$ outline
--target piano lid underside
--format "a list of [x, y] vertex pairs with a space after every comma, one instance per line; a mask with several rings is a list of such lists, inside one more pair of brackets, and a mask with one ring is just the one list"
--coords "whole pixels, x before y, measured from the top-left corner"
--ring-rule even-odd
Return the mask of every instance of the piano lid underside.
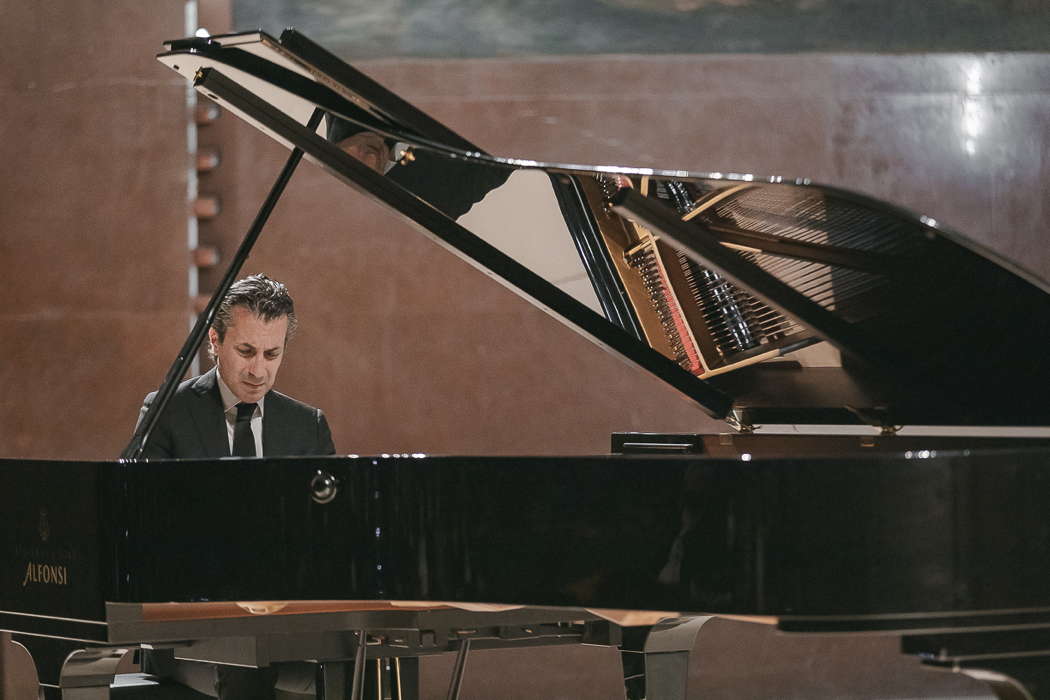
[[[458, 149], [469, 143], [293, 31], [287, 31], [279, 44], [280, 61], [298, 63], [301, 69], [290, 79], [271, 66], [264, 74], [213, 39], [161, 55], [162, 60], [188, 75], [190, 53], [198, 62], [198, 87], [212, 98], [233, 100], [219, 89], [227, 78], [207, 75], [211, 69], [252, 76], [249, 92], [263, 98], [234, 105], [239, 114], [285, 143], [303, 147], [307, 157], [413, 219], [444, 244], [592, 338], [665, 380], [718, 416], [729, 407], [758, 421], [775, 415], [778, 422], [1049, 424], [1050, 410], [1034, 395], [1017, 396], [1019, 387], [1045, 385], [1050, 376], [1033, 358], [1050, 340], [1050, 304], [1045, 290], [954, 234], [935, 229], [930, 221], [862, 196], [830, 188], [772, 178], [706, 176], [622, 168], [617, 176], [603, 169], [500, 159]], [[385, 178], [336, 158], [306, 135], [279, 124], [283, 107], [270, 114], [268, 91], [280, 96], [272, 104], [322, 106], [329, 114], [408, 145], [415, 156], [391, 164]], [[520, 179], [507, 176], [524, 169], [545, 171], [552, 183], [546, 197], [560, 207], [565, 223], [528, 232], [535, 240], [506, 242], [498, 217], [472, 216], [505, 194]], [[572, 235], [580, 274], [566, 276], [564, 258], [556, 275], [513, 253], [514, 249], [569, 250], [559, 239]], [[649, 225], [608, 205], [625, 186], [662, 208], [661, 225]], [[844, 352], [842, 366], [812, 367], [780, 359], [823, 340]], [[434, 210], [419, 214], [420, 200]], [[303, 86], [303, 73], [318, 81]]]

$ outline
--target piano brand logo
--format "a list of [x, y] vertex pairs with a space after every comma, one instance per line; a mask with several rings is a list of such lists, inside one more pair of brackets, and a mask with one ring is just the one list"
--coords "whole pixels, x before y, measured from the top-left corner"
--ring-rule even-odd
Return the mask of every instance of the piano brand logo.
[[29, 562], [27, 566], [22, 584], [22, 587], [26, 587], [30, 583], [36, 583], [65, 586], [69, 584], [68, 570], [66, 566], [50, 564], [44, 564]]

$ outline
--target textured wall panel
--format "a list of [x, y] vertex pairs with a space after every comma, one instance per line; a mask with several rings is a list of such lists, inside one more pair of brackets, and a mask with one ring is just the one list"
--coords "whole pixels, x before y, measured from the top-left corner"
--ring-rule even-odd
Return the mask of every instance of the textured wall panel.
[[1050, 11], [1042, 0], [717, 0], [390, 0], [381, 4], [366, 0], [271, 0], [263, 4], [252, 0], [233, 0], [237, 27], [260, 27], [273, 32], [292, 25], [348, 56], [359, 58], [390, 57], [466, 57], [630, 53], [664, 54], [677, 53], [828, 51], [854, 52], [1047, 50]]
[[182, 33], [184, 3], [178, 0], [144, 4], [128, 0], [109, 3], [6, 3], [0, 39], [5, 48], [0, 68], [0, 99], [5, 113], [0, 121], [0, 161], [5, 171], [0, 196], [0, 250], [6, 302], [0, 312], [0, 376], [5, 390], [0, 405], [0, 455], [7, 457], [112, 458], [121, 450], [135, 419], [146, 383], [158, 384], [186, 329], [186, 164], [184, 86], [150, 60], [162, 40]]

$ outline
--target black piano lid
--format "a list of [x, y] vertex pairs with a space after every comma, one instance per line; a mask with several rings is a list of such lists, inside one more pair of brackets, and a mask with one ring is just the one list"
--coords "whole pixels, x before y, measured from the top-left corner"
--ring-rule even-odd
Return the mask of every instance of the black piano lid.
[[[542, 162], [491, 156], [292, 29], [278, 39], [259, 32], [172, 41], [158, 59], [195, 83], [197, 90], [353, 187], [393, 208], [425, 234], [596, 343], [671, 384], [713, 416], [744, 424], [781, 423], [900, 425], [1050, 425], [1050, 408], [1041, 395], [1050, 382], [1050, 366], [1038, 357], [1050, 343], [1050, 285], [932, 219], [859, 194], [801, 179]], [[702, 379], [649, 344], [608, 256], [594, 249], [595, 218], [613, 212], [651, 231], [683, 257], [712, 271], [805, 329], [812, 339], [824, 340], [842, 353], [842, 366], [806, 366], [794, 361], [760, 362]], [[335, 115], [414, 154], [381, 176], [328, 141], [304, 126], [316, 108]], [[691, 209], [674, 211], [660, 194], [673, 189], [692, 193]], [[601, 178], [607, 207], [588, 205], [585, 191]], [[527, 212], [531, 216], [530, 239], [507, 230]], [[546, 239], [534, 240], [541, 221]], [[633, 187], [615, 190], [625, 177]]]

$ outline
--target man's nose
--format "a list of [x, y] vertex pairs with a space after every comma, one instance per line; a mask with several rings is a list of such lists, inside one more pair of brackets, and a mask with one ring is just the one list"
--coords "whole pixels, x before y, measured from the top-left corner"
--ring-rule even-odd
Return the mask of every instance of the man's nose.
[[261, 361], [259, 357], [255, 356], [248, 361], [246, 368], [249, 374], [256, 377], [260, 376], [259, 371], [261, 365]]

